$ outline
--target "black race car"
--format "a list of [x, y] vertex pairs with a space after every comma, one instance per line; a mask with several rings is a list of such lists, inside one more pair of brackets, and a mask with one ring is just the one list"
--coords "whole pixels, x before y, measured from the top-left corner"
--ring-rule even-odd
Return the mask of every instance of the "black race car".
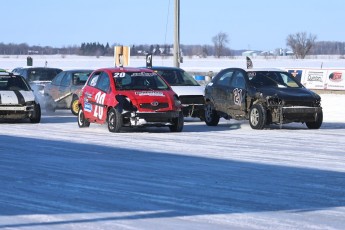
[[205, 109], [205, 121], [208, 126], [216, 126], [221, 116], [226, 119], [248, 119], [251, 127], [254, 129], [263, 129], [266, 125], [273, 124], [281, 124], [295, 122], [300, 122], [305, 123], [309, 129], [317, 129], [321, 127], [323, 119], [323, 115], [320, 96], [313, 92], [307, 89], [293, 78], [290, 73], [277, 69], [249, 69], [245, 70], [240, 68], [228, 68], [219, 72], [205, 88], [205, 98], [206, 102]]

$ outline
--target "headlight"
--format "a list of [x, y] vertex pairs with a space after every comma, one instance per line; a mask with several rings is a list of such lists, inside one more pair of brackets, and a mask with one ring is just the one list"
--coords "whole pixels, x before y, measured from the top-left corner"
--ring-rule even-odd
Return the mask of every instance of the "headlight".
[[181, 101], [179, 99], [175, 94], [174, 96], [174, 105], [177, 107], [181, 107], [182, 105]]

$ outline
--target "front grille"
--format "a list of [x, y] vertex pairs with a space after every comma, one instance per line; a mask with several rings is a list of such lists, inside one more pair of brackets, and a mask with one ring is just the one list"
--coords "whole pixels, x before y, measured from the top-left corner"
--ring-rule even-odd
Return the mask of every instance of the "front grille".
[[200, 95], [189, 95], [187, 96], [179, 96], [179, 98], [182, 104], [202, 104], [206, 103], [204, 101], [204, 96]]
[[313, 107], [316, 105], [311, 101], [307, 101], [300, 100], [296, 101], [284, 101], [284, 106], [304, 106]]
[[140, 103], [140, 108], [146, 109], [155, 110], [166, 108], [170, 107], [169, 106], [169, 104], [167, 103], [160, 103], [156, 106], [154, 106], [150, 103], [142, 103], [141, 105]]

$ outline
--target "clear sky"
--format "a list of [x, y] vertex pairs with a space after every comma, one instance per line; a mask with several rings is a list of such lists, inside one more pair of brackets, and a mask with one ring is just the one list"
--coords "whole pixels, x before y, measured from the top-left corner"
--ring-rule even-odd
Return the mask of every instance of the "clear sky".
[[[0, 43], [26, 43], [30, 45], [35, 45], [59, 47], [79, 45], [83, 42], [95, 42], [127, 45], [152, 44], [174, 44], [174, 6], [175, 0], [1, 0], [2, 17]], [[297, 32], [305, 32], [317, 35], [317, 41], [345, 41], [345, 0], [249, 0], [180, 0], [180, 43], [187, 45], [212, 45], [212, 37], [221, 32], [227, 33], [229, 37], [228, 47], [232, 49], [271, 50], [286, 47], [286, 37]]]

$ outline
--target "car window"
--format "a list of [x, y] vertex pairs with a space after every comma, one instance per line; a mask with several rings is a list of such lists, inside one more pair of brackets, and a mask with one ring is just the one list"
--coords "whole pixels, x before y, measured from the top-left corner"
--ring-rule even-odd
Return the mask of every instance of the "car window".
[[93, 74], [90, 78], [87, 84], [87, 85], [92, 87], [96, 87], [97, 82], [99, 77], [101, 73], [102, 72], [97, 72]]
[[257, 71], [255, 72], [249, 72], [248, 74], [250, 82], [255, 86], [258, 87], [264, 86], [279, 87], [283, 88], [284, 87], [294, 87], [296, 88], [303, 87], [288, 73], [276, 71]]
[[67, 86], [71, 85], [72, 78], [72, 74], [70, 73], [66, 73], [62, 79], [61, 83], [61, 87], [62, 86], [68, 87]]
[[43, 69], [29, 69], [28, 72], [28, 80], [31, 81], [52, 81], [52, 80], [57, 74], [61, 72], [61, 70], [57, 69], [41, 68]]
[[157, 71], [156, 71], [159, 75], [163, 77], [166, 82], [168, 82], [169, 85], [174, 86], [199, 86], [199, 84], [190, 74], [185, 71], [181, 70], [159, 70]]
[[233, 72], [234, 71], [230, 71], [226, 72], [217, 79], [216, 78], [215, 85], [224, 86], [230, 86], [231, 76], [232, 78]]
[[66, 72], [62, 72], [60, 73], [52, 80], [52, 84], [55, 85], [60, 85], [63, 77], [64, 77], [65, 73]]
[[107, 92], [108, 91], [110, 86], [110, 82], [108, 74], [104, 72], [102, 72], [99, 77], [98, 81], [96, 85], [96, 89], [97, 88], [105, 92]]
[[181, 80], [182, 81], [181, 77], [179, 77], [178, 72], [173, 70], [169, 70], [165, 71], [163, 70], [161, 70], [157, 71], [157, 73], [164, 78], [167, 83], [172, 86], [180, 85]]
[[0, 90], [9, 91], [20, 90], [29, 91], [30, 89], [28, 85], [22, 77], [18, 76], [0, 76]]
[[235, 88], [239, 88], [244, 89], [245, 87], [245, 81], [243, 73], [241, 71], [237, 71], [234, 75], [231, 81], [231, 86]]
[[91, 73], [92, 72], [74, 72], [72, 76], [74, 86], [75, 85], [84, 85], [88, 78]]
[[25, 70], [21, 68], [15, 68], [12, 72], [18, 75], [20, 75], [24, 77], [25, 78], [27, 78], [27, 74]]
[[165, 90], [169, 88], [167, 84], [165, 82], [160, 76], [155, 73], [139, 72], [131, 72], [127, 73], [121, 72], [123, 73], [114, 73], [114, 77], [116, 89], [119, 90]]

